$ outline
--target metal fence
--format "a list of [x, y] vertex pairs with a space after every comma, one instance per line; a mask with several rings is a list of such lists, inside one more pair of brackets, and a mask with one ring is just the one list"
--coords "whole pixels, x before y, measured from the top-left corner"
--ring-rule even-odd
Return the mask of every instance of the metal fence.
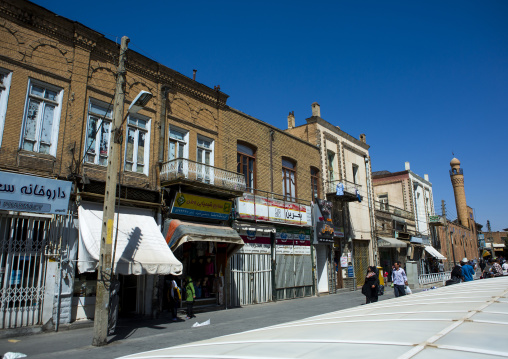
[[442, 282], [447, 280], [450, 279], [451, 273], [451, 271], [446, 271], [448, 272], [444, 272], [425, 274], [419, 275], [418, 278], [419, 285], [423, 285]]

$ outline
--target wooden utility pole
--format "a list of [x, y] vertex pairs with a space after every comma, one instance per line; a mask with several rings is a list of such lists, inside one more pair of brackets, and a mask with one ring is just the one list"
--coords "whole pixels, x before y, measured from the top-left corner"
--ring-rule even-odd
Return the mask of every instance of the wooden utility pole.
[[112, 275], [112, 244], [116, 190], [120, 166], [119, 157], [122, 141], [122, 129], [125, 95], [124, 91], [125, 83], [125, 66], [127, 47], [129, 40], [125, 35], [121, 40], [120, 52], [115, 93], [114, 108], [114, 115], [109, 146], [107, 172], [103, 211], [103, 218], [100, 247], [100, 256], [99, 260], [95, 310], [94, 325], [94, 334], [92, 345], [97, 346], [102, 346], [107, 344], [110, 291]]

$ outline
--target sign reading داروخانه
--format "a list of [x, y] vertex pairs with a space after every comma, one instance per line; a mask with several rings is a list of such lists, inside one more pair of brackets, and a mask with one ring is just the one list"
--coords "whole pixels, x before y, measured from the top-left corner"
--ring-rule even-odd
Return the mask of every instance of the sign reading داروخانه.
[[67, 213], [72, 184], [71, 182], [52, 179], [47, 178], [0, 171], [0, 210], [24, 212], [28, 212], [58, 214], [65, 214]]

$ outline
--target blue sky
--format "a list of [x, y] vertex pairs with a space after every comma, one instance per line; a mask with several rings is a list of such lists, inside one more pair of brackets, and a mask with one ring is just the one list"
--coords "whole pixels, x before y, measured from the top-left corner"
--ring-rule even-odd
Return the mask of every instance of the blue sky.
[[294, 111], [297, 125], [303, 124], [311, 114], [311, 102], [320, 103], [322, 117], [357, 138], [361, 132], [366, 134], [374, 170], [403, 171], [405, 161], [409, 161], [414, 172], [421, 175], [429, 174], [434, 190], [434, 200], [440, 211], [440, 202], [444, 198], [451, 217], [457, 215], [448, 171], [453, 152], [461, 160], [465, 175], [467, 204], [475, 209], [477, 222], [484, 225], [489, 218], [494, 231], [508, 227], [507, 153], [508, 109], [508, 1], [258, 1], [249, 3], [240, 1], [159, 1], [149, 2], [89, 0], [85, 3], [57, 0], [37, 0], [36, 3], [60, 15], [82, 23], [112, 39], [129, 36], [131, 48], [190, 77], [193, 69], [197, 69], [197, 80], [211, 87], [218, 85], [230, 96], [229, 105], [280, 128], [286, 128], [288, 111]]

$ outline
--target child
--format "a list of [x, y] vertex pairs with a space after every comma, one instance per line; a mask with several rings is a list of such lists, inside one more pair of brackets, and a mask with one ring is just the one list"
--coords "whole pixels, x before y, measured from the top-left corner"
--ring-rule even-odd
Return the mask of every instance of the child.
[[194, 299], [195, 301], [196, 296], [195, 289], [192, 280], [191, 276], [187, 276], [186, 281], [187, 279], [186, 290], [186, 297], [187, 311], [187, 315], [186, 319], [190, 319], [195, 317], [193, 311]]

